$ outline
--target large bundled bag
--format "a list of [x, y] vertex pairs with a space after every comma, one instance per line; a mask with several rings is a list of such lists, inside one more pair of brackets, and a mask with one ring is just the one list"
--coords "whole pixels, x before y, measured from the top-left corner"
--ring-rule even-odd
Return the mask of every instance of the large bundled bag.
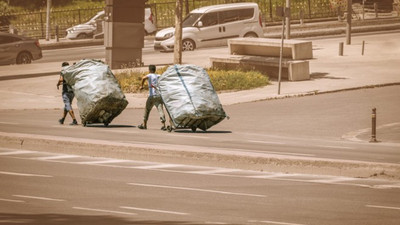
[[205, 131], [225, 118], [226, 114], [223, 109], [215, 90], [206, 71], [201, 67], [194, 65], [175, 65], [169, 67], [160, 77], [158, 81], [157, 88], [161, 96], [167, 111], [172, 121], [175, 128], [190, 128], [194, 131], [199, 128]]
[[118, 82], [108, 65], [107, 65], [100, 61], [84, 59], [71, 66], [65, 68], [61, 71], [67, 84], [71, 86], [75, 95], [81, 119], [83, 125], [94, 123], [102, 123], [106, 126], [125, 109], [128, 103], [124, 94], [122, 91]]

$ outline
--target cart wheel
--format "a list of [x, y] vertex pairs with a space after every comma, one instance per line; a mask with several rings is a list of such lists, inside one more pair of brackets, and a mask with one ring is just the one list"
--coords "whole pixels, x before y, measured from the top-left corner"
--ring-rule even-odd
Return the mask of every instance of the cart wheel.
[[191, 128], [192, 132], [196, 132], [197, 128], [198, 127], [192, 126]]
[[107, 122], [105, 122], [104, 125], [106, 127], [108, 127], [109, 123]]
[[170, 132], [172, 131], [172, 126], [167, 126], [167, 131]]

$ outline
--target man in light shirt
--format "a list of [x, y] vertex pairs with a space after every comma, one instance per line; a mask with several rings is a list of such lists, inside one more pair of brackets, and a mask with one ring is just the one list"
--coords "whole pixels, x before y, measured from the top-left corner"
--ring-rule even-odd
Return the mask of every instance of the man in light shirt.
[[147, 129], [147, 123], [150, 112], [155, 105], [157, 109], [159, 114], [162, 125], [161, 130], [166, 130], [165, 121], [165, 117], [163, 109], [163, 104], [161, 96], [158, 92], [156, 88], [159, 76], [161, 76], [155, 73], [156, 69], [156, 65], [149, 65], [149, 74], [146, 74], [148, 75], [142, 77], [140, 90], [141, 88], [141, 91], [146, 80], [148, 81], [149, 93], [149, 95], [147, 99], [145, 109], [143, 123], [137, 127], [140, 129]]

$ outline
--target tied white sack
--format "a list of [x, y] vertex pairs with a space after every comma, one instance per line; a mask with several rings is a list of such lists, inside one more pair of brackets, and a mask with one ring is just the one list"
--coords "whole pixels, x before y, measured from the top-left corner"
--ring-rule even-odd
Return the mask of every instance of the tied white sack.
[[75, 64], [62, 69], [61, 73], [62, 73], [67, 84], [71, 86], [75, 95], [82, 123], [84, 125], [92, 123], [103, 123], [107, 125], [126, 108], [128, 102], [117, 80], [108, 65], [104, 64], [102, 61], [96, 60], [84, 59]]
[[201, 67], [194, 65], [175, 65], [169, 67], [160, 77], [157, 85], [157, 89], [161, 96], [165, 106], [176, 128], [199, 128], [205, 131], [214, 125], [220, 122], [227, 116], [223, 109], [217, 94], [206, 71]]

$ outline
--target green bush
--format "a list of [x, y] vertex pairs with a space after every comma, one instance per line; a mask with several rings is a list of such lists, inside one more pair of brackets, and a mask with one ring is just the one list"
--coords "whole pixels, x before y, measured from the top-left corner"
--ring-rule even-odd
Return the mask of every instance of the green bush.
[[[207, 71], [210, 77], [212, 83], [216, 91], [241, 90], [245, 90], [265, 86], [269, 84], [269, 78], [259, 72], [253, 71], [244, 72], [246, 71], [236, 71], [232, 70], [228, 71], [207, 69]], [[141, 83], [141, 78], [148, 73], [147, 72], [127, 71], [116, 73], [115, 75], [119, 82], [122, 89], [125, 93], [138, 93]], [[156, 71], [157, 74], [161, 74], [169, 67], [163, 67]], [[147, 90], [147, 82], [145, 86]]]

